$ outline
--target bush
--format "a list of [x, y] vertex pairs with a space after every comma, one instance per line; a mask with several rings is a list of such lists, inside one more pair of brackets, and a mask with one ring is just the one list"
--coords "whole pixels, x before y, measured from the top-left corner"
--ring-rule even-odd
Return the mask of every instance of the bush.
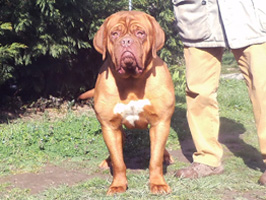
[[[17, 86], [15, 94], [21, 96], [23, 100], [30, 100], [51, 95], [59, 97], [72, 98], [77, 97], [81, 92], [93, 87], [99, 68], [102, 63], [101, 56], [96, 52], [92, 46], [92, 40], [95, 33], [106, 17], [115, 12], [128, 9], [128, 1], [111, 1], [75, 0], [32, 0], [24, 1], [14, 0], [10, 1], [4, 0], [0, 2], [1, 11], [0, 16], [1, 27], [0, 31], [6, 31], [1, 36], [0, 41], [1, 65], [0, 74], [2, 78], [0, 84], [9, 79], [8, 85], [12, 84]], [[173, 14], [171, 1], [163, 3], [156, 1], [146, 1], [140, 0], [133, 2], [134, 9], [144, 11], [154, 16], [162, 26], [166, 33], [166, 44], [164, 49], [160, 51], [160, 56], [170, 65], [176, 64], [182, 48], [178, 38], [175, 23], [175, 19]]]

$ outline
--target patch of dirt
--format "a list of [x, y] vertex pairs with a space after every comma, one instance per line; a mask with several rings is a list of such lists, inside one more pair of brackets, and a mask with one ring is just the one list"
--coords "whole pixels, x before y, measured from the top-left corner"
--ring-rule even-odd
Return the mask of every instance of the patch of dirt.
[[[93, 175], [89, 175], [83, 172], [84, 170], [78, 169], [80, 170], [70, 170], [57, 166], [51, 164], [47, 164], [46, 166], [42, 168], [39, 172], [35, 173], [27, 173], [12, 175], [0, 178], [0, 184], [6, 183], [10, 183], [10, 189], [14, 188], [29, 189], [31, 194], [35, 194], [40, 193], [47, 189], [51, 187], [57, 187], [63, 184], [66, 185], [72, 186], [78, 183], [97, 177], [108, 177], [112, 175], [110, 174], [103, 173], [101, 169], [100, 172], [94, 173]], [[134, 158], [125, 160], [126, 162], [127, 168], [137, 172], [142, 169], [140, 162], [142, 158], [138, 157], [139, 158]], [[183, 154], [181, 150], [168, 151], [176, 161], [177, 160], [189, 163], [189, 161]], [[134, 165], [134, 167], [131, 166]]]
[[39, 193], [49, 188], [50, 187], [56, 187], [60, 185], [65, 184], [71, 186], [76, 184], [77, 183], [82, 182], [95, 177], [98, 176], [103, 176], [103, 174], [99, 173], [100, 174], [97, 173], [92, 175], [88, 175], [84, 173], [77, 171], [71, 170], [67, 170], [63, 168], [54, 165], [48, 164], [46, 166], [37, 173], [28, 173], [12, 175], [1, 178], [0, 179], [0, 183], [10, 183], [10, 187], [11, 189], [16, 187], [18, 188], [25, 189], [29, 189], [31, 194], [34, 194]]
[[[31, 194], [39, 193], [45, 190], [50, 187], [55, 187], [64, 184], [71, 186], [77, 183], [82, 182], [97, 176], [104, 176], [104, 173], [96, 173], [92, 175], [87, 174], [77, 170], [69, 170], [50, 164], [48, 164], [37, 173], [26, 173], [6, 176], [4, 177], [0, 177], [0, 184], [6, 183], [10, 183], [10, 189], [14, 188], [29, 189]], [[23, 121], [40, 120], [45, 118], [51, 121], [64, 118], [70, 109], [74, 114], [79, 115], [85, 114], [94, 116], [94, 112], [91, 103], [83, 104], [76, 104], [70, 108], [67, 102], [63, 102], [57, 109], [56, 107], [46, 108], [43, 110], [36, 107], [28, 107], [24, 109], [10, 110], [0, 110], [0, 123], [4, 123], [11, 122], [15, 120], [20, 119]]]
[[70, 109], [66, 106], [68, 105], [63, 104], [60, 108], [61, 109], [51, 108], [46, 108], [44, 112], [34, 109], [27, 109], [27, 111], [21, 115], [20, 116], [24, 122], [32, 119], [42, 119], [44, 116], [50, 120], [53, 121], [57, 119], [61, 119], [64, 118], [69, 111], [70, 110], [77, 115], [81, 115], [85, 113], [94, 115], [94, 111], [91, 106], [87, 105], [81, 105], [83, 106], [77, 105], [75, 106]]
[[264, 199], [265, 193], [266, 192], [254, 190], [255, 191], [244, 191], [240, 193], [239, 191], [230, 190], [226, 190], [224, 191], [223, 192], [223, 199], [228, 200], [233, 200], [240, 199], [247, 200]]

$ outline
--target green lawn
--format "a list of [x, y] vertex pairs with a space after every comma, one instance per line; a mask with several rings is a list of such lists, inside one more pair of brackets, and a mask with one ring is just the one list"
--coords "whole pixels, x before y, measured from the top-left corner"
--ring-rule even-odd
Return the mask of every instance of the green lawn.
[[[220, 139], [225, 150], [223, 162], [226, 170], [224, 174], [195, 180], [178, 179], [174, 177], [175, 170], [190, 164], [182, 155], [181, 148], [190, 160], [193, 148], [187, 145], [191, 142], [190, 135], [186, 120], [184, 93], [177, 87], [176, 110], [172, 119], [171, 130], [167, 145], [167, 149], [174, 154], [175, 163], [165, 167], [165, 177], [173, 192], [168, 195], [150, 195], [148, 184], [149, 180], [148, 164], [149, 158], [149, 137], [147, 131], [126, 131], [125, 160], [129, 167], [127, 171], [129, 189], [125, 193], [109, 197], [105, 196], [108, 187], [112, 181], [112, 177], [109, 171], [100, 170], [97, 165], [109, 155], [101, 135], [100, 125], [90, 110], [86, 113], [80, 114], [71, 110], [61, 118], [52, 118], [48, 113], [44, 113], [42, 117], [37, 119], [16, 119], [9, 122], [0, 124], [0, 199], [63, 199], [148, 199], [215, 200], [225, 200], [266, 199], [266, 188], [257, 184], [258, 179], [264, 169], [260, 155], [252, 110], [244, 81], [230, 80], [221, 80], [218, 97], [220, 104], [221, 127], [220, 134]], [[56, 186], [51, 186], [40, 192], [32, 194], [30, 188], [14, 187], [9, 181], [3, 181], [7, 177], [11, 177], [19, 174], [40, 173], [47, 164], [56, 166], [62, 169], [83, 173], [88, 178], [80, 182], [70, 185], [62, 183]]]

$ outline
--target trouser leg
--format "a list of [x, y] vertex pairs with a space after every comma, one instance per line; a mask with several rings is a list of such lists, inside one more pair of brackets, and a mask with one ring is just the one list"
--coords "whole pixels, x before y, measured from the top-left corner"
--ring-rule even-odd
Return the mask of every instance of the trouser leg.
[[219, 166], [221, 164], [221, 160], [223, 153], [223, 149], [221, 145], [218, 141], [219, 128], [220, 124], [219, 117], [219, 111], [217, 99], [217, 92], [221, 68], [221, 60], [224, 48], [204, 48], [202, 49], [189, 47], [185, 47], [184, 52], [186, 64], [186, 72], [187, 86], [186, 90], [187, 110], [187, 117], [193, 140], [197, 150], [193, 155], [193, 161], [209, 165], [215, 167]]
[[232, 50], [243, 74], [247, 85], [250, 98], [253, 106], [253, 110], [255, 118], [256, 126], [258, 134], [259, 142], [261, 151], [263, 158], [264, 163], [266, 163], [266, 43], [262, 44], [254, 45], [245, 48], [234, 50]]

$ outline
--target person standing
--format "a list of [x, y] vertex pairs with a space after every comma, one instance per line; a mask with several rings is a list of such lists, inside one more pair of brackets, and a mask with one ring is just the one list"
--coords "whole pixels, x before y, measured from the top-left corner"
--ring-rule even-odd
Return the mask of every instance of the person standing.
[[[218, 140], [220, 122], [219, 115], [219, 109], [217, 99], [217, 92], [221, 68], [221, 63], [223, 52], [226, 47], [230, 48], [237, 62], [244, 77], [252, 104], [262, 157], [266, 165], [266, 0], [172, 0], [174, 6], [174, 10], [180, 37], [184, 45], [184, 54], [186, 65], [186, 77], [187, 85], [186, 90], [187, 112], [187, 117], [194, 144], [195, 144], [196, 150], [193, 155], [193, 162], [189, 167], [177, 170], [176, 177], [193, 178], [197, 178], [217, 174], [221, 174], [224, 170], [221, 160], [223, 155], [223, 149]], [[259, 179], [260, 184], [266, 185], [266, 170]]]

